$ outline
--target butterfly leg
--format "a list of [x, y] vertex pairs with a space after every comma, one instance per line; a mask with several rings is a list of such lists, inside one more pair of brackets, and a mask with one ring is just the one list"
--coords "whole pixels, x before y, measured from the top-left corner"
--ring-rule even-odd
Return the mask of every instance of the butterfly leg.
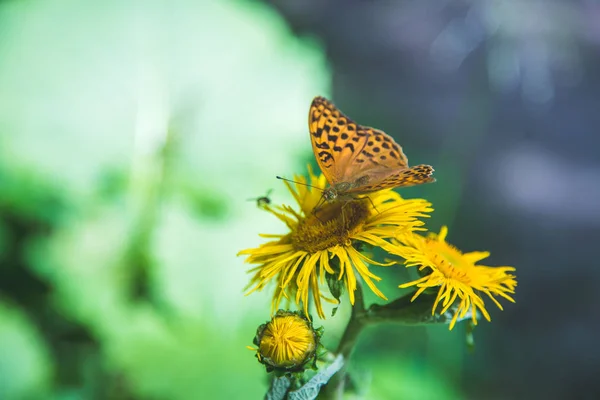
[[346, 230], [347, 229], [346, 224], [346, 222], [344, 210], [348, 204], [355, 200], [353, 199], [349, 200], [347, 200], [343, 203], [341, 208], [342, 222], [342, 230]]
[[379, 212], [373, 201], [369, 196], [364, 196], [368, 199], [375, 210], [379, 215]]
[[317, 214], [321, 207], [322, 206], [317, 205], [312, 209], [311, 213], [322, 225], [323, 223], [323, 222], [318, 216], [318, 214]]
[[322, 195], [319, 201], [312, 210], [311, 214], [314, 215], [317, 220], [322, 224], [323, 224], [323, 221], [318, 217], [317, 212], [322, 208], [324, 203], [325, 203], [325, 200], [323, 196]]
[[317, 210], [315, 207], [312, 212], [312, 215], [322, 224], [324, 224], [324, 220], [323, 222], [318, 216], [317, 214]]

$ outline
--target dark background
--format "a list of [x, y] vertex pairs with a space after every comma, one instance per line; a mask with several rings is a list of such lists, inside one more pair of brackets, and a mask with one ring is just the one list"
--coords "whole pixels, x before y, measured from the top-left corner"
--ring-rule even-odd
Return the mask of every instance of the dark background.
[[[475, 333], [479, 340], [476, 352], [465, 357], [460, 382], [469, 399], [591, 399], [600, 397], [600, 348], [596, 345], [600, 334], [600, 263], [596, 260], [600, 233], [600, 51], [600, 3], [591, 1], [298, 1], [268, 1], [284, 16], [297, 35], [321, 39], [331, 64], [333, 100], [345, 113], [364, 124], [382, 128], [401, 143], [412, 164], [429, 163], [435, 166], [438, 183], [412, 191], [432, 201], [437, 211], [431, 226], [450, 223], [450, 241], [465, 250], [489, 249], [492, 253], [490, 265], [515, 265], [519, 283], [514, 304], [507, 304], [503, 313], [493, 312], [493, 324], [484, 323]], [[368, 350], [386, 352], [380, 346]]]

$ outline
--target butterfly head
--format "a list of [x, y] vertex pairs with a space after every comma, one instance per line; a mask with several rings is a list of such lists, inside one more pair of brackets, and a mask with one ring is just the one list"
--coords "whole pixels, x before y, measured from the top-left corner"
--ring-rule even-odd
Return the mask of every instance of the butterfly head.
[[338, 192], [335, 187], [329, 187], [325, 189], [324, 189], [322, 194], [322, 198], [326, 201], [331, 202], [329, 201], [334, 201], [338, 196]]
[[314, 214], [319, 210], [327, 203], [334, 201], [338, 197], [338, 193], [335, 187], [328, 187], [322, 191], [322, 194], [318, 202], [315, 206], [313, 210], [313, 214]]

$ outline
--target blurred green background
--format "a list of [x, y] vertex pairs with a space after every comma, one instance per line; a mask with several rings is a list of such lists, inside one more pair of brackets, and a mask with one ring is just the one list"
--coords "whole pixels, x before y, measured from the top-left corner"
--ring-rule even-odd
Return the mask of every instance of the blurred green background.
[[[593, 1], [452, 1], [192, 0], [160, 1], [7, 0], [0, 2], [0, 399], [261, 399], [269, 383], [263, 367], [245, 347], [251, 344], [257, 326], [269, 318], [270, 292], [243, 297], [247, 267], [235, 253], [262, 242], [257, 233], [285, 232], [283, 225], [247, 200], [273, 190], [273, 202], [292, 202], [276, 175], [302, 174], [312, 157], [307, 130], [308, 106], [315, 95], [326, 95], [358, 122], [386, 130], [403, 146], [412, 164], [427, 163], [435, 166], [438, 183], [404, 190], [402, 195], [430, 199], [436, 210], [427, 227], [451, 226], [449, 240], [465, 251], [490, 250], [492, 265], [515, 265], [519, 282], [515, 304], [506, 304], [504, 313], [490, 308], [493, 320], [476, 329], [476, 353], [466, 352], [464, 328], [380, 326], [364, 332], [353, 358], [352, 369], [360, 385], [352, 399], [591, 399], [600, 397], [600, 353], [597, 349], [600, 271], [594, 250], [600, 235], [599, 89], [600, 3]], [[325, 320], [326, 343], [334, 349], [350, 310], [345, 302], [334, 319]], [[400, 294], [396, 286], [410, 276], [402, 269], [378, 270], [389, 298]]]

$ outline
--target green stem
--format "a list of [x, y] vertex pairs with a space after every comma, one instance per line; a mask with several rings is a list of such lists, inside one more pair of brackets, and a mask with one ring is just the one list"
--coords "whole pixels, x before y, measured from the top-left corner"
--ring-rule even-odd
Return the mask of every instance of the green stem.
[[413, 301], [414, 292], [401, 297], [385, 305], [374, 304], [365, 309], [362, 287], [359, 281], [355, 293], [355, 301], [348, 324], [340, 341], [336, 353], [344, 356], [344, 367], [334, 375], [321, 393], [319, 398], [324, 399], [338, 400], [343, 398], [344, 388], [346, 379], [348, 362], [360, 334], [365, 327], [371, 324], [387, 322], [398, 323], [405, 325], [425, 325], [443, 323], [448, 323], [448, 315], [432, 314], [432, 306], [437, 296], [436, 294], [423, 293]]
[[334, 375], [327, 385], [323, 392], [325, 399], [342, 399], [343, 397], [346, 375], [346, 366], [360, 334], [368, 322], [367, 317], [367, 312], [365, 308], [362, 286], [358, 281], [355, 293], [355, 302], [352, 308], [350, 319], [335, 353], [340, 354], [344, 357], [344, 367]]
[[448, 315], [441, 315], [437, 313], [432, 313], [432, 305], [438, 295], [434, 294], [422, 293], [420, 296], [413, 300], [414, 293], [410, 293], [384, 305], [372, 304], [366, 312], [365, 319], [370, 323], [377, 323], [388, 322], [399, 323], [405, 325], [426, 325], [440, 323], [447, 323], [448, 319]]

